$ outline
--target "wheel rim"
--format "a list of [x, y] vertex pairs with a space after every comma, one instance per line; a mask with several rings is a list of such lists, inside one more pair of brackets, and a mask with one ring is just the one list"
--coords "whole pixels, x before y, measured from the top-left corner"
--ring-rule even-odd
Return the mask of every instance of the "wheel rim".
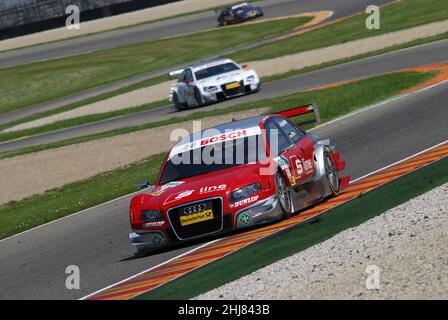
[[337, 192], [339, 187], [339, 182], [337, 172], [334, 163], [328, 154], [326, 154], [325, 161], [325, 167], [327, 178], [329, 182], [330, 186], [333, 190], [333, 191]]
[[279, 200], [281, 205], [286, 212], [290, 212], [291, 208], [290, 197], [289, 191], [282, 176], [281, 177], [278, 173], [276, 176], [277, 194]]

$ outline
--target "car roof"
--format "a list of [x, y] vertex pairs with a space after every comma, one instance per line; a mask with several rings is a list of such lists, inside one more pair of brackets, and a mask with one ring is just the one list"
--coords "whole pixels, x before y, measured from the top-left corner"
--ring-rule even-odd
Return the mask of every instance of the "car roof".
[[[218, 130], [219, 133], [228, 133], [234, 131], [255, 127], [259, 127], [260, 123], [267, 116], [263, 115], [264, 116], [258, 116], [234, 121], [217, 126], [212, 128], [206, 129], [201, 131], [202, 134], [200, 135], [196, 133], [188, 136], [179, 141], [175, 146], [177, 146], [196, 141], [200, 140], [204, 138], [208, 138], [216, 135]], [[209, 130], [214, 129], [216, 130]]]
[[230, 63], [228, 62], [236, 63], [232, 60], [227, 58], [218, 58], [216, 59], [208, 60], [199, 62], [188, 67], [194, 70], [194, 69], [198, 69], [202, 68], [207, 65], [218, 64]]

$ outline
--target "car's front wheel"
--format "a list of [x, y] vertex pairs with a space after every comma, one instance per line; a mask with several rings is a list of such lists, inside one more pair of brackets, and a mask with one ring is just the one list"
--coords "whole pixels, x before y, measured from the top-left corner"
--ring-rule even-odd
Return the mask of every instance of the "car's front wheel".
[[285, 219], [290, 217], [292, 213], [291, 195], [283, 175], [281, 173], [277, 172], [275, 175], [275, 181], [277, 197], [282, 211], [283, 213], [282, 217]]

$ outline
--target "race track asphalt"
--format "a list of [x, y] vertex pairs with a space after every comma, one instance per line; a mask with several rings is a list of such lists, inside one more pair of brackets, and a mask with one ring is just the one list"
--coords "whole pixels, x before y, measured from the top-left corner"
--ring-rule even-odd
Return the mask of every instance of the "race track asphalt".
[[[154, 266], [199, 245], [199, 243], [139, 258], [133, 257], [133, 251], [128, 242], [127, 235], [130, 230], [128, 219], [128, 208], [130, 195], [2, 241], [0, 245], [0, 299], [76, 299]], [[318, 128], [314, 131], [323, 138], [330, 138], [340, 151], [347, 162], [346, 172], [354, 179], [404, 158], [448, 139], [448, 82], [438, 86], [362, 112]], [[65, 286], [66, 270], [67, 265], [76, 265], [80, 268], [81, 290], [67, 290]]]
[[107, 131], [120, 128], [165, 120], [174, 117], [181, 117], [199, 111], [205, 111], [226, 108], [234, 105], [283, 95], [349, 80], [365, 77], [369, 77], [412, 67], [441, 62], [448, 60], [448, 39], [437, 42], [384, 54], [353, 62], [339, 65], [292, 77], [267, 83], [263, 86], [262, 90], [258, 93], [238, 98], [201, 108], [179, 112], [171, 105], [125, 116], [69, 128], [44, 134], [6, 142], [0, 144], [0, 152], [15, 150], [26, 147], [34, 146]]
[[[76, 38], [9, 51], [0, 54], [0, 68], [4, 68], [39, 61], [64, 57], [102, 50], [168, 37], [215, 28], [217, 27], [217, 15], [214, 11], [210, 10], [205, 12], [155, 22]], [[263, 0], [259, 5], [263, 8], [265, 15], [263, 19], [278, 17], [320, 10], [331, 10], [335, 12], [332, 20], [365, 10], [368, 5], [376, 5], [391, 2], [391, 0], [320, 0], [316, 1], [302, 0]]]
[[[129, 44], [152, 40], [162, 37], [179, 35], [188, 32], [205, 30], [216, 27], [216, 15], [212, 12], [198, 14], [130, 28], [49, 44], [21, 49], [0, 54], [0, 68], [43, 60], [79, 54], [104, 49], [113, 48]], [[366, 6], [373, 4], [379, 5], [391, 2], [392, 0], [324, 0], [315, 1], [303, 0], [265, 0], [261, 4], [265, 12], [265, 18], [270, 18], [322, 10], [331, 10], [335, 13], [325, 22], [365, 11]], [[165, 74], [171, 70], [185, 67], [184, 64], [145, 73], [109, 84], [90, 89], [50, 101], [38, 104], [0, 115], [0, 124], [2, 124], [44, 111], [51, 110], [109, 92]], [[263, 43], [271, 39], [257, 41], [232, 48], [217, 55], [211, 55], [203, 59], [209, 59]]]

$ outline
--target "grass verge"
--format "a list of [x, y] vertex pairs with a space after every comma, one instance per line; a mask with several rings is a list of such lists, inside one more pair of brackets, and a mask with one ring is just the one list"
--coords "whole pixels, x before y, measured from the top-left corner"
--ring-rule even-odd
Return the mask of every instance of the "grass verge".
[[308, 67], [301, 69], [297, 70], [293, 70], [286, 73], [278, 74], [262, 78], [263, 82], [268, 82], [287, 78], [301, 74], [303, 74], [322, 69], [351, 62], [357, 61], [374, 56], [378, 56], [382, 54], [393, 52], [403, 49], [415, 47], [421, 45], [432, 43], [437, 41], [442, 40], [448, 39], [448, 32], [443, 34], [431, 37], [419, 39], [414, 41], [408, 42], [404, 44], [388, 47], [380, 50], [374, 51], [364, 54], [355, 56], [348, 58], [336, 60], [314, 66]]
[[445, 0], [402, 0], [402, 1], [385, 7], [381, 9], [381, 28], [378, 30], [368, 30], [365, 25], [366, 14], [362, 14], [355, 16], [331, 25], [316, 29], [298, 36], [292, 37], [267, 44], [258, 46], [247, 50], [242, 50], [230, 56], [238, 61], [249, 61], [269, 59], [291, 54], [325, 47], [364, 38], [376, 36], [438, 21], [445, 20], [448, 16], [448, 7]]
[[[0, 239], [93, 206], [137, 190], [132, 184], [149, 177], [149, 182], [154, 183], [156, 175], [163, 160], [164, 154], [157, 154], [137, 163], [58, 188], [17, 202], [11, 202], [0, 207]], [[428, 79], [432, 74], [414, 73], [400, 73], [381, 76], [329, 89], [294, 94], [287, 96], [239, 106], [231, 108], [229, 112], [271, 106], [271, 112], [278, 111], [314, 101], [319, 103], [322, 122], [329, 121], [367, 105], [377, 102], [416, 85]], [[228, 112], [230, 109], [200, 113], [186, 117], [183, 121]], [[10, 157], [14, 153], [9, 153]], [[60, 199], [64, 199], [63, 204]]]
[[319, 90], [297, 93], [286, 96], [269, 99], [265, 99], [254, 102], [238, 105], [224, 109], [220, 109], [211, 111], [199, 111], [183, 117], [175, 117], [168, 120], [160, 121], [137, 126], [116, 129], [110, 131], [66, 140], [53, 143], [24, 148], [17, 150], [0, 153], [0, 159], [11, 157], [44, 150], [105, 138], [151, 128], [154, 128], [185, 121], [196, 120], [206, 117], [219, 115], [227, 113], [259, 108], [263, 108], [267, 106], [271, 106], [271, 112], [275, 112], [302, 104], [313, 102], [318, 102], [322, 117], [322, 121], [327, 121], [353, 111], [363, 106], [371, 104], [396, 94], [402, 91], [418, 85], [428, 80], [436, 74], [432, 73], [414, 73], [406, 72], [404, 73], [389, 74], [362, 80], [348, 86], [344, 86], [323, 90]]
[[305, 223], [292, 228], [267, 239], [259, 241], [239, 251], [198, 270], [173, 281], [150, 292], [139, 295], [136, 299], [152, 300], [171, 299], [189, 299], [247, 275], [255, 271], [326, 240], [346, 229], [355, 227], [370, 219], [383, 213], [392, 208], [448, 182], [448, 177], [445, 173], [448, 169], [448, 157], [398, 179], [376, 189], [348, 203], [344, 204], [313, 220], [319, 223]]
[[275, 21], [270, 21], [249, 25], [242, 25], [162, 39], [69, 57], [8, 68], [0, 69], [0, 114], [38, 103], [54, 99], [87, 89], [106, 84], [139, 74], [190, 61], [229, 49], [235, 46], [285, 33], [310, 21], [312, 17], [302, 17]]

